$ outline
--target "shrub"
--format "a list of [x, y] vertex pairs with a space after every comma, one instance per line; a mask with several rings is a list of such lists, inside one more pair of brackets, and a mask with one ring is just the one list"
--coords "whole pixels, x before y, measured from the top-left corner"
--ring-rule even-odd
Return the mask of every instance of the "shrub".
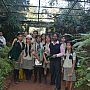
[[75, 84], [76, 87], [80, 87], [81, 89], [82, 90], [90, 90], [90, 34], [88, 34], [88, 35], [81, 38], [81, 42], [77, 42], [74, 46], [75, 49], [77, 53], [78, 59], [79, 57], [80, 66], [77, 70], [76, 73], [77, 71], [77, 82]]
[[3, 47], [5, 48], [0, 48], [0, 90], [3, 90], [4, 86], [4, 81], [6, 78], [11, 72], [13, 70], [12, 65], [11, 63], [10, 65], [10, 61], [7, 56], [8, 56], [9, 47], [8, 49], [8, 47]]

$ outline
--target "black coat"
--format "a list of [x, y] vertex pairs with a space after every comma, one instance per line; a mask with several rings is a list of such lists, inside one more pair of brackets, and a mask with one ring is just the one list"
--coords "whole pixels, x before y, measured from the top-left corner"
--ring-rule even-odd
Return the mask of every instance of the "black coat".
[[12, 61], [12, 59], [16, 61], [18, 60], [20, 55], [22, 51], [23, 50], [24, 50], [25, 45], [22, 41], [22, 48], [19, 42], [17, 41], [16, 41], [13, 46], [9, 53], [9, 56]]

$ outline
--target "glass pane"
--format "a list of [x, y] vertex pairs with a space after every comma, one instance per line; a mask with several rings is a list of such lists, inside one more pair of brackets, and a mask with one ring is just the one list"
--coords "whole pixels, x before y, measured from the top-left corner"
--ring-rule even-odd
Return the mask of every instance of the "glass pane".
[[39, 6], [39, 0], [30, 0], [30, 4], [33, 6]]
[[[56, 0], [58, 1], [54, 1], [52, 5], [52, 7], [60, 7], [58, 8], [63, 7], [63, 8], [66, 7], [68, 4], [68, 2], [63, 0]], [[51, 0], [40, 0], [41, 6], [43, 6], [50, 7], [51, 6], [50, 1]]]
[[90, 3], [86, 3], [85, 6], [85, 10], [89, 10], [90, 8]]

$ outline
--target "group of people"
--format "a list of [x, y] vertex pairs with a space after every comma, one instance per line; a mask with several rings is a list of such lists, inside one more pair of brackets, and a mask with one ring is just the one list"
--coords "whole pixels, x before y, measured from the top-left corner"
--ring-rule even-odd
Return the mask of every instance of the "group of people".
[[12, 47], [9, 53], [9, 57], [11, 60], [13, 64], [14, 68], [14, 80], [15, 82], [19, 81], [19, 70], [22, 69], [24, 70], [26, 80], [30, 80], [32, 79], [32, 75], [34, 75], [34, 82], [38, 82], [36, 81], [38, 80], [40, 84], [41, 83], [43, 78], [44, 78], [46, 84], [47, 81], [47, 77], [49, 73], [50, 75], [50, 83], [51, 85], [55, 85], [55, 90], [61, 90], [61, 86], [62, 72], [63, 74], [63, 81], [64, 79], [66, 83], [65, 88], [65, 90], [72, 90], [73, 81], [76, 81], [75, 70], [76, 54], [73, 50], [72, 43], [73, 42], [67, 41], [66, 42], [65, 36], [62, 36], [59, 40], [59, 35], [56, 33], [52, 34], [52, 36], [47, 34], [38, 35], [38, 31], [33, 31], [33, 34], [28, 34], [26, 31], [23, 35], [22, 33], [18, 33], [17, 38], [13, 41], [12, 46]]

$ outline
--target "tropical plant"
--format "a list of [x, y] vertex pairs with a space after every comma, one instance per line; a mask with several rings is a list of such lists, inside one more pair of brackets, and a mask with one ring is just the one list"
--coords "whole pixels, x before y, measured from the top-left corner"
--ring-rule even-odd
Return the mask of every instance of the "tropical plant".
[[79, 67], [76, 72], [77, 72], [77, 83], [76, 81], [75, 86], [81, 88], [81, 90], [89, 90], [90, 88], [90, 34], [87, 34], [87, 35], [81, 38], [81, 42], [76, 42], [78, 43], [74, 44], [74, 47], [77, 53], [77, 55], [79, 59], [79, 63], [80, 63]]
[[3, 90], [4, 88], [4, 82], [7, 76], [12, 72], [13, 68], [11, 63], [10, 62], [10, 61], [7, 56], [8, 56], [9, 48], [7, 47], [3, 48], [0, 48], [0, 90]]
[[[89, 9], [85, 11], [85, 7], [81, 4], [83, 3], [79, 3], [78, 0], [64, 0], [62, 1], [67, 1], [68, 3], [68, 5], [64, 8], [70, 8], [68, 9], [60, 9], [60, 12], [55, 15], [54, 14], [55, 19], [55, 23], [54, 28], [55, 26], [56, 31], [62, 33], [62, 34], [67, 33], [75, 34], [83, 32], [84, 33], [86, 33], [86, 31], [90, 31], [90, 9], [88, 8]], [[54, 4], [59, 2], [59, 0], [49, 0], [50, 5], [53, 6], [54, 6]]]
[[[17, 33], [17, 32], [22, 31], [23, 31], [22, 25], [20, 24], [20, 20], [24, 20], [25, 18], [25, 14], [24, 14], [20, 12], [24, 11], [24, 8], [26, 7], [22, 7], [22, 8], [17, 5], [18, 4], [20, 3], [23, 4], [23, 1], [21, 0], [1, 0], [0, 2], [1, 6], [0, 4], [0, 10], [2, 14], [3, 12], [4, 16], [4, 20], [2, 21], [0, 31], [3, 31], [4, 35], [8, 42], [9, 40], [9, 42], [12, 41], [14, 39]], [[2, 7], [3, 5], [3, 9]]]

